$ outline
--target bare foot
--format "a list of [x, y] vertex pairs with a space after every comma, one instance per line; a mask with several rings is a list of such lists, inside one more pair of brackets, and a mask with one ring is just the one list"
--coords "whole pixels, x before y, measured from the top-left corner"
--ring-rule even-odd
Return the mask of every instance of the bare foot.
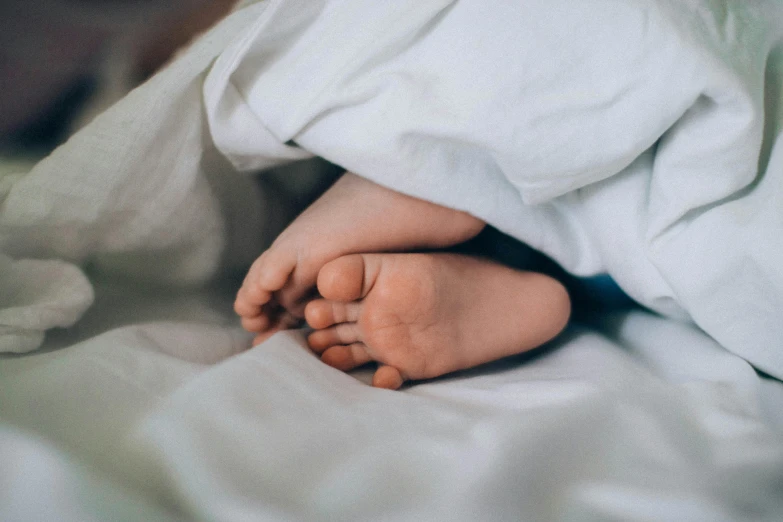
[[556, 280], [539, 273], [518, 271], [490, 261], [461, 255], [437, 253], [433, 254], [357, 254], [341, 257], [325, 265], [318, 275], [318, 290], [324, 298], [310, 302], [305, 309], [306, 321], [317, 330], [308, 337], [308, 344], [330, 366], [346, 371], [373, 361], [380, 363], [373, 379], [373, 386], [394, 389], [399, 388], [405, 380], [432, 378], [535, 348], [554, 338], [566, 326], [570, 313], [570, 300], [564, 287]]
[[361, 252], [400, 251], [425, 248], [443, 248], [461, 243], [477, 235], [486, 224], [466, 213], [443, 207], [390, 190], [347, 172], [322, 196], [299, 216], [252, 265], [236, 298], [235, 311], [240, 315], [244, 329], [258, 333], [255, 342], [259, 342], [276, 330], [291, 326], [303, 317], [304, 304], [313, 296], [318, 272], [327, 263], [344, 255]]

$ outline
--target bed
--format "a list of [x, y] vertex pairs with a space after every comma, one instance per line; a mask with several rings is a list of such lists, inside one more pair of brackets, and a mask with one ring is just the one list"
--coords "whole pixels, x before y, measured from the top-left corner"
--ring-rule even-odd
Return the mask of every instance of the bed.
[[[783, 11], [779, 3], [618, 1], [499, 3], [491, 9], [471, 0], [396, 3], [273, 0], [245, 3], [173, 62], [25, 173], [2, 173], [0, 219], [0, 453], [0, 520], [780, 520], [783, 516], [783, 204]], [[307, 349], [302, 330], [283, 331], [254, 347], [230, 308], [243, 269], [334, 175], [334, 164], [402, 192], [472, 213], [551, 257], [575, 276], [609, 275], [641, 306], [608, 311], [572, 325], [544, 349], [393, 391], [371, 388], [369, 368], [345, 374], [328, 367]]]

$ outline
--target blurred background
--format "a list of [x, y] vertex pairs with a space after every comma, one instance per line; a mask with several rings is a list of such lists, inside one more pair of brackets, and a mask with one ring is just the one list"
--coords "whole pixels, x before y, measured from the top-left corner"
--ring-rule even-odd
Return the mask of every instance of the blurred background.
[[238, 0], [27, 0], [1, 0], [0, 5], [0, 157], [40, 157], [64, 141], [67, 136], [166, 64], [176, 52], [231, 11]]

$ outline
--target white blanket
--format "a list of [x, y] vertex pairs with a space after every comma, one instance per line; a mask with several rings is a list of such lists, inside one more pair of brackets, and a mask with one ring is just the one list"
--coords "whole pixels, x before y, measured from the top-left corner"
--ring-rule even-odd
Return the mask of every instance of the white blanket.
[[[199, 520], [332, 519], [722, 520], [781, 519], [783, 385], [755, 374], [753, 367], [783, 378], [783, 102], [783, 6], [778, 2], [556, 0], [515, 2], [446, 1], [251, 1], [186, 51], [179, 59], [81, 131], [28, 173], [0, 178], [0, 351], [27, 352], [44, 344], [44, 353], [0, 358], [0, 519], [104, 519], [109, 505], [128, 520], [184, 517]], [[599, 328], [573, 327], [543, 357], [508, 361], [395, 393], [377, 390], [321, 364], [305, 350], [299, 333], [279, 334], [251, 351], [230, 310], [231, 288], [191, 289], [257, 256], [295, 207], [274, 189], [299, 178], [259, 186], [236, 172], [258, 170], [318, 155], [388, 187], [474, 214], [548, 254], [579, 276], [608, 272], [635, 300], [676, 321], [637, 311], [609, 319]]]
[[[724, 346], [771, 375], [783, 376], [783, 262], [783, 155], [781, 85], [783, 81], [783, 17], [780, 2], [728, 3], [635, 0], [621, 5], [609, 0], [506, 2], [489, 9], [479, 1], [335, 2], [306, 0], [261, 2], [235, 14], [172, 66], [85, 129], [24, 178], [6, 183], [0, 218], [0, 247], [14, 259], [49, 258], [81, 264], [88, 261], [161, 281], [200, 281], [216, 271], [226, 242], [226, 222], [205, 167], [213, 142], [240, 170], [259, 169], [317, 154], [388, 187], [473, 213], [548, 254], [577, 275], [609, 272], [634, 299], [665, 315], [692, 320]], [[69, 312], [31, 321], [31, 313], [6, 314], [4, 347], [21, 351], [33, 348], [46, 328], [71, 324], [90, 302], [86, 299], [64, 306]], [[241, 183], [222, 176], [219, 186]]]
[[474, 214], [548, 254], [574, 273], [585, 275], [608, 271], [634, 299], [663, 314], [692, 320], [728, 348], [774, 376], [783, 377], [783, 147], [783, 6], [778, 2], [680, 2], [637, 0], [631, 2], [550, 0], [503, 2], [490, 8], [482, 1], [333, 2], [277, 1], [217, 61], [204, 85], [211, 130], [218, 146], [240, 168], [262, 167], [274, 155], [272, 148], [291, 141], [381, 184]]

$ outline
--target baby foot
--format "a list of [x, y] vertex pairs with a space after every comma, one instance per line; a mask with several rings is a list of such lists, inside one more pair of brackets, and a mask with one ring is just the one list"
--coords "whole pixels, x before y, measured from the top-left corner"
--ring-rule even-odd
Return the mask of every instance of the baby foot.
[[291, 326], [303, 318], [304, 304], [314, 296], [317, 274], [325, 264], [343, 255], [360, 252], [401, 251], [420, 248], [443, 248], [466, 241], [479, 233], [485, 223], [465, 213], [443, 207], [390, 190], [347, 172], [322, 196], [299, 216], [252, 265], [237, 295], [235, 307], [245, 329], [258, 334], [255, 341], [259, 342], [275, 331]]
[[554, 338], [566, 326], [570, 313], [570, 301], [566, 290], [558, 281], [539, 273], [518, 271], [490, 261], [461, 255], [442, 254], [357, 254], [340, 257], [324, 266], [317, 277], [318, 291], [325, 298], [311, 301], [305, 308], [306, 321], [317, 330], [308, 336], [308, 344], [328, 365], [346, 371], [373, 361], [380, 363], [373, 379], [373, 386], [392, 389], [399, 388], [405, 380], [432, 378], [535, 348]]

